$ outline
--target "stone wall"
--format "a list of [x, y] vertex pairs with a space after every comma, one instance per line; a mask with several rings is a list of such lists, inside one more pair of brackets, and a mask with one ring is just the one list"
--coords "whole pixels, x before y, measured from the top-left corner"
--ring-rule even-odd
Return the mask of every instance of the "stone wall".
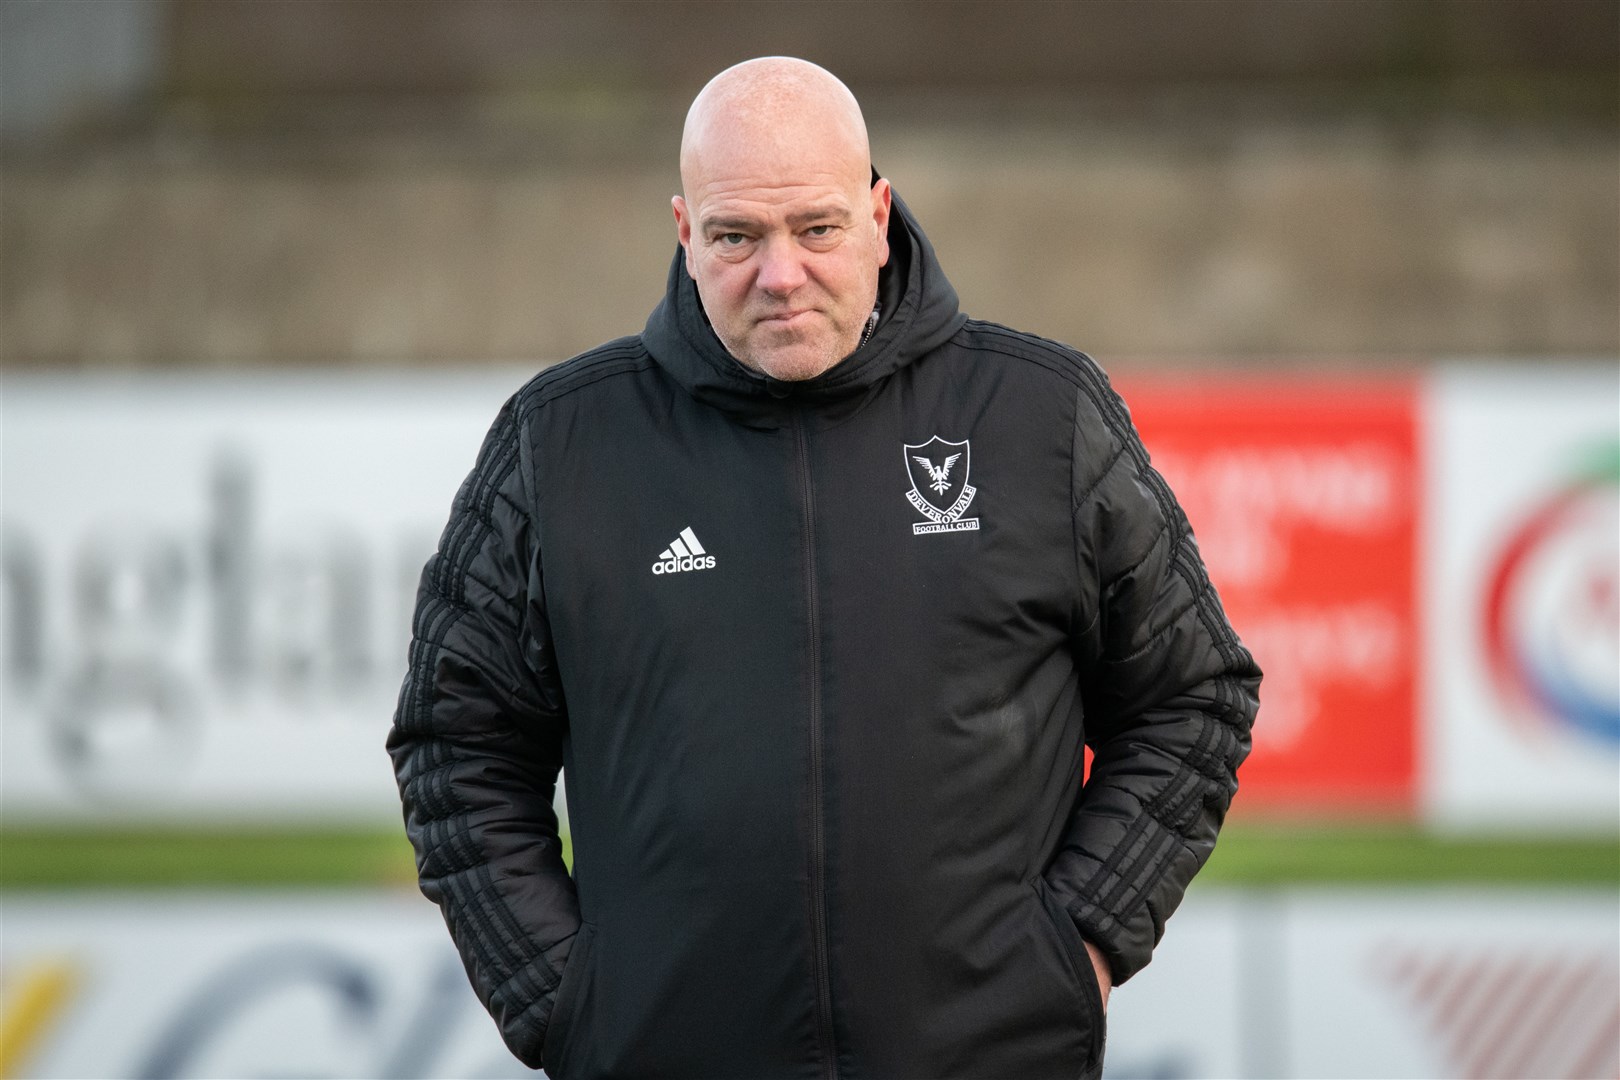
[[[837, 55], [866, 104], [877, 163], [922, 219], [971, 313], [1057, 337], [1109, 358], [1421, 361], [1439, 355], [1612, 355], [1620, 350], [1620, 179], [1611, 42], [1587, 40], [1615, 3], [1564, 4], [1573, 17], [1548, 20], [1545, 4], [1226, 3], [1126, 6], [1023, 4], [1037, 24], [1008, 30], [979, 2], [953, 6], [955, 39], [931, 24], [933, 79], [916, 43], [894, 45], [907, 5], [873, 6], [900, 61], [882, 66], [869, 39], [840, 47], [833, 27], [801, 17], [776, 38]], [[639, 327], [659, 294], [674, 243], [670, 207], [681, 110], [719, 56], [765, 51], [757, 27], [714, 44], [701, 25], [645, 22], [657, 5], [214, 4], [184, 0], [161, 9], [173, 20], [163, 85], [133, 113], [7, 145], [0, 191], [0, 355], [7, 367], [550, 362]], [[764, 8], [727, 3], [675, 7], [713, 20]], [[858, 6], [796, 3], [765, 9], [847, 14]], [[1090, 66], [1058, 64], [1065, 33]]]

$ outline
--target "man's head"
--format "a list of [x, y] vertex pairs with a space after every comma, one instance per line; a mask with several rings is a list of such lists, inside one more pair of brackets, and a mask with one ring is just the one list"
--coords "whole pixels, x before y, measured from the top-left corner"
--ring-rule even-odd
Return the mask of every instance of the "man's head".
[[679, 239], [710, 322], [727, 351], [744, 365], [782, 380], [808, 380], [831, 368], [857, 348], [876, 299], [879, 269], [887, 262], [890, 195], [887, 180], [872, 186], [869, 145], [860, 107], [847, 87], [824, 69], [800, 59], [773, 57], [747, 61], [719, 73], [696, 97], [685, 120], [680, 163], [684, 196], [672, 199]]

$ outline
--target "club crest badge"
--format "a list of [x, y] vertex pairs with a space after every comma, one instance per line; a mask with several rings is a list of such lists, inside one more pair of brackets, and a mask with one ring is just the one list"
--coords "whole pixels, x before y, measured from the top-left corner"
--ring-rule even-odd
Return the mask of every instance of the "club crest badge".
[[962, 518], [977, 491], [968, 482], [971, 457], [969, 441], [948, 442], [936, 436], [921, 445], [903, 444], [905, 463], [912, 487], [905, 495], [913, 507], [928, 520], [913, 523], [913, 535], [979, 530], [979, 518]]

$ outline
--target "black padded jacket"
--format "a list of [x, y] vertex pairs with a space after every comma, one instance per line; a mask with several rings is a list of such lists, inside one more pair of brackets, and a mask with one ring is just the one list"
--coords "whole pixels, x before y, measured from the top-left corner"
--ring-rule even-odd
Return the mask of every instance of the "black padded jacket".
[[[1105, 1022], [1082, 937], [1100, 946], [1120, 983], [1144, 966], [1188, 883], [1210, 853], [1248, 747], [1260, 673], [1226, 621], [1185, 519], [1097, 365], [1068, 347], [965, 317], [917, 223], [897, 198], [877, 330], [848, 360], [808, 383], [780, 383], [735, 364], [709, 328], [679, 253], [646, 329], [540, 373], [509, 400], [490, 431], [422, 580], [407, 673], [389, 743], [424, 893], [440, 906], [475, 988], [516, 1057], [557, 1077], [1015, 1077], [1095, 1075], [1101, 1068]], [[567, 872], [551, 803], [559, 767], [565, 772], [574, 866]]]

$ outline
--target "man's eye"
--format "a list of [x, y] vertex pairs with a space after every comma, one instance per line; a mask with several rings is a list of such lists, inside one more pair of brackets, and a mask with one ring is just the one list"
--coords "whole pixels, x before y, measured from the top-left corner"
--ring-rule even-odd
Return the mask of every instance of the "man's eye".
[[735, 232], [721, 234], [717, 239], [719, 243], [725, 246], [739, 246], [747, 241], [747, 235]]
[[819, 238], [829, 236], [833, 231], [834, 227], [830, 225], [817, 225], [811, 227], [806, 230], [806, 234], [810, 236]]

